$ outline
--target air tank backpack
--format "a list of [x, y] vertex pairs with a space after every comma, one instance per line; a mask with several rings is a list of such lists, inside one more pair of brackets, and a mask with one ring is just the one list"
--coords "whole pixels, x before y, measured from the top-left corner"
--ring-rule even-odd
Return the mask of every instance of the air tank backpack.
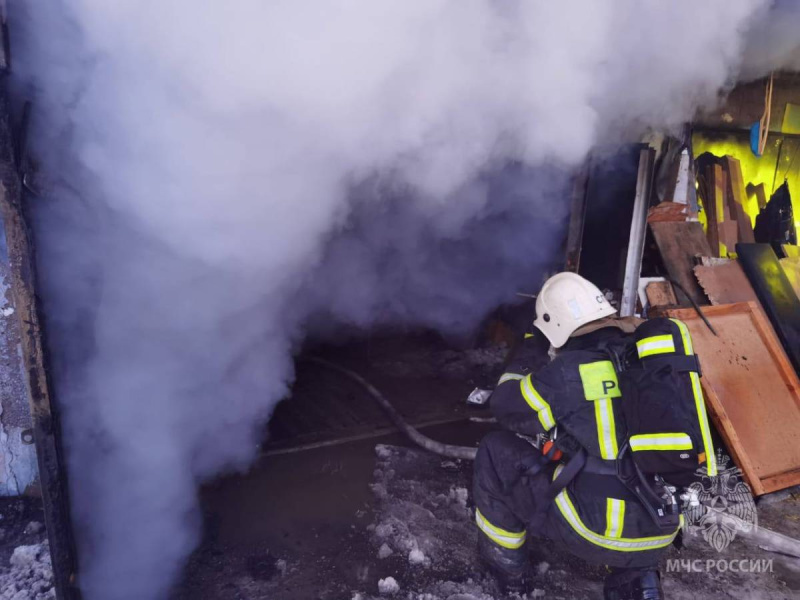
[[665, 529], [677, 527], [680, 511], [674, 496], [675, 488], [686, 486], [692, 481], [699, 466], [706, 463], [708, 476], [716, 475], [716, 460], [700, 382], [701, 370], [698, 358], [694, 352], [690, 333], [685, 324], [676, 319], [654, 318], [641, 324], [623, 346], [606, 348], [615, 366], [623, 399], [622, 410], [627, 427], [628, 438], [617, 458], [618, 478], [641, 499], [656, 522]]
[[554, 498], [579, 472], [616, 476], [642, 503], [658, 527], [664, 531], [673, 532], [680, 523], [680, 508], [676, 499], [677, 488], [687, 486], [693, 481], [698, 467], [706, 462], [708, 475], [716, 475], [715, 456], [700, 383], [701, 370], [699, 361], [693, 350], [691, 336], [686, 325], [676, 319], [656, 318], [642, 323], [632, 334], [613, 340], [599, 349], [609, 356], [614, 368], [608, 381], [600, 381], [599, 385], [618, 386], [622, 401], [620, 405], [625, 422], [626, 437], [613, 463], [588, 455], [584, 448], [568, 448], [572, 436], [564, 436], [555, 442], [570, 459], [551, 487], [549, 495]]

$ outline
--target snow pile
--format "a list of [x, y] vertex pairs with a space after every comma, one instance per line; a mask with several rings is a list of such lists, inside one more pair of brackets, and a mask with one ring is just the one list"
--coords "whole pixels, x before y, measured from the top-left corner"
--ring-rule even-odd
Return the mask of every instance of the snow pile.
[[[407, 558], [408, 563], [414, 565], [428, 565], [447, 560], [451, 550], [447, 541], [452, 534], [448, 532], [448, 523], [456, 517], [461, 527], [469, 527], [469, 512], [466, 507], [467, 491], [464, 487], [447, 484], [445, 479], [436, 491], [419, 486], [411, 479], [417, 454], [416, 450], [380, 445], [375, 448], [378, 461], [374, 472], [375, 482], [371, 487], [373, 492], [384, 508], [378, 521], [370, 527], [379, 558], [384, 559], [394, 554]], [[437, 458], [425, 455], [426, 462], [431, 462], [430, 467], [439, 471], [445, 471]]]
[[400, 591], [400, 587], [396, 580], [392, 577], [387, 577], [387, 578], [379, 580], [378, 585], [378, 590], [381, 595], [393, 595]]
[[[502, 596], [493, 577], [484, 571], [477, 559], [477, 537], [479, 533], [475, 526], [469, 491], [472, 473], [472, 462], [445, 460], [415, 448], [377, 445], [373, 490], [378, 502], [374, 523], [368, 527], [376, 555], [381, 559], [377, 567], [376, 578], [392, 577], [403, 583], [403, 596], [413, 600], [493, 600]], [[534, 543], [531, 550], [532, 569], [535, 586], [526, 599], [552, 596], [580, 600], [597, 597], [602, 585], [602, 573], [548, 544], [547, 556], [565, 569], [552, 570]], [[367, 592], [363, 598], [373, 598]]]
[[14, 551], [10, 559], [10, 568], [0, 573], [0, 600], [46, 600], [55, 598], [55, 590], [53, 586], [53, 575], [48, 542], [38, 544], [19, 546]]
[[24, 535], [38, 535], [44, 531], [44, 525], [40, 522], [35, 521], [31, 521], [24, 530]]

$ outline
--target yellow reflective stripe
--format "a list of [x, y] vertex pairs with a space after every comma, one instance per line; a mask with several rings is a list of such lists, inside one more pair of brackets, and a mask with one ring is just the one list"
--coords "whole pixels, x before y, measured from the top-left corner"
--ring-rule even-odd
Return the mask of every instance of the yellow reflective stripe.
[[625, 501], [612, 498], [607, 498], [607, 504], [606, 517], [607, 525], [605, 533], [605, 537], [616, 538], [621, 538], [624, 524], [625, 506]]
[[660, 433], [658, 434], [649, 434], [635, 435], [630, 437], [630, 447], [632, 451], [659, 450], [690, 450], [694, 448], [690, 436], [683, 433]]
[[495, 526], [488, 522], [476, 507], [475, 515], [477, 526], [494, 542], [506, 548], [513, 549], [518, 549], [525, 543], [526, 537], [526, 531], [518, 532], [510, 532]]
[[555, 420], [549, 405], [535, 389], [532, 383], [531, 375], [529, 375], [520, 381], [520, 386], [521, 392], [526, 401], [537, 413], [540, 422], [545, 431], [548, 431], [555, 426]]
[[649, 356], [667, 353], [674, 353], [676, 350], [672, 335], [667, 334], [665, 335], [653, 336], [637, 341], [636, 345], [639, 358], [643, 358]]
[[[638, 538], [617, 538], [598, 534], [592, 531], [583, 523], [567, 493], [566, 488], [559, 493], [555, 500], [560, 513], [576, 533], [583, 538], [593, 544], [611, 550], [626, 552], [645, 551], [665, 547], [672, 543], [680, 528], [670, 535]], [[554, 474], [554, 478], [558, 475], [563, 467], [558, 467]]]
[[524, 335], [524, 339], [534, 338], [534, 334], [532, 333], [525, 333]]
[[598, 436], [598, 442], [602, 458], [608, 460], [612, 460], [616, 458], [618, 453], [618, 447], [616, 435], [616, 429], [613, 408], [613, 401], [609, 398], [606, 398], [594, 401], [595, 407], [595, 413]]
[[520, 374], [512, 373], [507, 372], [502, 375], [499, 380], [497, 386], [508, 381], [517, 381], [522, 380], [525, 376]]
[[[717, 471], [716, 456], [713, 447], [708, 420], [699, 377], [696, 372], [690, 370], [689, 374], [703, 441], [704, 449], [707, 461], [707, 474], [710, 476], [717, 476]], [[669, 319], [677, 325], [681, 333], [682, 338], [685, 351], [688, 356], [694, 354], [691, 338], [688, 328], [684, 323], [677, 319]]]

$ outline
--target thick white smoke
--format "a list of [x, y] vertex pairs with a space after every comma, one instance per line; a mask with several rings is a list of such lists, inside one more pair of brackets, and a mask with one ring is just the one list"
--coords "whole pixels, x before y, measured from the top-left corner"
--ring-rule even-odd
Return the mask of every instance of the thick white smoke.
[[53, 3], [40, 0], [11, 6], [16, 69], [36, 101], [35, 149], [48, 185], [45, 196], [35, 200], [36, 235], [55, 360], [58, 399], [64, 407], [73, 498], [80, 543], [83, 587], [89, 600], [144, 600], [163, 597], [197, 539], [196, 494], [197, 483], [225, 468], [246, 467], [258, 447], [258, 433], [292, 378], [291, 352], [309, 327], [338, 322], [368, 326], [377, 322], [425, 324], [456, 332], [467, 330], [495, 304], [512, 299], [515, 291], [532, 287], [558, 250], [568, 203], [568, 175], [594, 144], [637, 134], [647, 127], [672, 127], [691, 117], [697, 106], [711, 104], [738, 73], [750, 20], [763, 17], [767, 0], [708, 0], [700, 2], [464, 0], [310, 1], [74, 0]]

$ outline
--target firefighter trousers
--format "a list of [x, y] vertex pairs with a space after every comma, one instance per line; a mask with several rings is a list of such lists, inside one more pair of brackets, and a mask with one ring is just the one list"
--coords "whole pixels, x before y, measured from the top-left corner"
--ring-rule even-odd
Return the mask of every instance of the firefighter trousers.
[[[498, 431], [487, 435], [479, 446], [474, 466], [473, 491], [476, 525], [489, 539], [503, 548], [522, 551], [528, 536], [544, 538], [590, 563], [620, 568], [655, 568], [674, 536], [665, 536], [663, 542], [653, 542], [654, 538], [645, 538], [645, 544], [653, 544], [655, 549], [643, 551], [619, 551], [598, 545], [577, 531], [559, 511], [549, 494], [556, 463], [548, 461], [544, 462], [540, 451], [524, 439], [509, 431]], [[620, 545], [641, 545], [637, 540], [619, 539]], [[605, 499], [601, 498], [601, 506], [605, 506]], [[589, 538], [599, 537], [589, 534]]]
[[509, 549], [521, 548], [525, 542], [527, 535], [541, 535], [544, 523], [548, 519], [547, 493], [555, 466], [544, 462], [540, 452], [526, 440], [508, 431], [497, 431], [487, 435], [480, 444], [474, 464], [473, 493], [476, 510], [476, 524], [495, 543]]

